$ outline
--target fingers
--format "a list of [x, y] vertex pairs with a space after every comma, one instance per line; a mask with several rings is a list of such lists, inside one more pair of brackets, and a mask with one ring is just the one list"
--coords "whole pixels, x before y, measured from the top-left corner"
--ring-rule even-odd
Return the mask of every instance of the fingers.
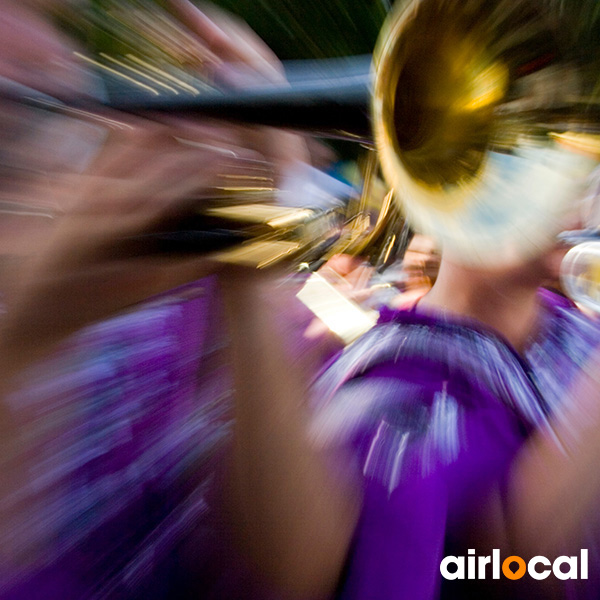
[[[235, 19], [230, 14], [221, 13], [214, 7], [203, 7], [202, 11], [186, 0], [170, 0], [170, 5], [182, 21], [215, 56], [223, 63], [232, 63], [238, 66], [244, 66], [265, 82], [280, 83], [285, 81], [280, 63], [275, 55], [257, 35], [245, 24]], [[231, 84], [235, 83], [234, 69], [225, 68], [220, 71], [220, 76], [226, 83]]]
[[51, 241], [49, 253], [57, 257], [57, 264], [64, 269], [82, 268], [86, 263], [91, 267], [101, 262], [153, 252], [153, 239], [149, 237], [147, 247], [143, 242], [144, 236], [158, 233], [203, 229], [204, 217], [199, 216], [207, 207], [234, 203], [271, 201], [273, 197], [275, 170], [274, 164], [258, 152], [240, 145], [245, 142], [231, 135], [231, 130], [191, 125], [185, 129], [150, 123], [145, 127], [135, 127], [113, 136], [92, 171], [76, 178], [74, 184], [78, 189], [78, 199], [59, 225]]

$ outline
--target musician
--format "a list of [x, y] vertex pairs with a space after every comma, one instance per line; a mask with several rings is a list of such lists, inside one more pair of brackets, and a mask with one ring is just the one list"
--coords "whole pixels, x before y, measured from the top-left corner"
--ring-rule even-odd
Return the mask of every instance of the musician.
[[[337, 592], [344, 598], [376, 598], [553, 597], [583, 597], [597, 589], [597, 554], [588, 538], [598, 531], [594, 506], [600, 491], [593, 461], [597, 460], [596, 430], [600, 390], [597, 382], [600, 330], [567, 300], [539, 288], [555, 272], [565, 249], [557, 245], [507, 268], [474, 268], [443, 256], [436, 284], [410, 311], [383, 312], [380, 324], [353, 346], [323, 377], [315, 392], [317, 403], [324, 406], [310, 427], [300, 399], [306, 390], [298, 374], [286, 368], [280, 341], [274, 337], [260, 283], [253, 278], [225, 280], [236, 362], [237, 436], [233, 484], [247, 543], [265, 572], [297, 593], [318, 597]], [[469, 548], [488, 556], [497, 547], [503, 556], [574, 555], [583, 547], [590, 550], [590, 579], [583, 581], [533, 581], [445, 581], [440, 574], [440, 563], [445, 555], [467, 556]], [[242, 296], [245, 308], [243, 319], [237, 309]], [[245, 360], [252, 348], [253, 362]]]
[[[202, 595], [209, 550], [222, 557], [215, 541], [227, 543], [222, 529], [209, 530], [206, 519], [209, 485], [231, 419], [224, 408], [229, 388], [222, 361], [214, 359], [223, 341], [219, 316], [213, 265], [197, 258], [147, 256], [128, 252], [128, 240], [151, 232], [188, 214], [199, 197], [210, 196], [229, 174], [242, 186], [256, 180], [275, 182], [280, 165], [300, 156], [295, 136], [263, 129], [169, 118], [157, 122], [106, 112], [96, 118], [68, 120], [2, 98], [0, 102], [2, 173], [0, 185], [4, 224], [2, 252], [17, 268], [5, 270], [0, 345], [0, 598], [164, 598]], [[63, 99], [84, 93], [95, 83], [73, 54], [76, 47], [54, 28], [37, 3], [2, 0], [0, 76]], [[219, 77], [233, 85], [240, 68], [244, 78], [280, 79], [278, 63], [253, 34], [223, 16], [210, 19], [188, 3], [176, 1], [171, 8], [221, 69]], [[138, 302], [189, 282], [193, 282], [143, 307]], [[234, 574], [238, 578], [244, 570], [237, 565]], [[198, 545], [206, 550], [195, 556]]]
[[[549, 554], [580, 543], [579, 528], [590, 524], [599, 483], [596, 476], [597, 364], [598, 329], [566, 301], [538, 292], [539, 283], [556, 262], [557, 248], [506, 269], [474, 269], [444, 256], [436, 286], [409, 312], [383, 314], [381, 325], [350, 350], [323, 379], [314, 392], [316, 416], [307, 406], [308, 384], [291, 360], [273, 308], [285, 304], [273, 275], [237, 269], [221, 270], [219, 276], [228, 315], [235, 386], [236, 418], [228, 471], [226, 508], [247, 563], [288, 595], [313, 598], [326, 596], [401, 598], [465, 597], [450, 583], [442, 585], [438, 566], [444, 554], [499, 548], [504, 552]], [[100, 470], [111, 460], [112, 474], [99, 486], [92, 477], [78, 481], [68, 504], [47, 496], [31, 498], [27, 491], [48, 491], [48, 462], [29, 468], [38, 456], [27, 443], [27, 428], [19, 428], [19, 410], [34, 409], [49, 432], [64, 414], [39, 403], [5, 402], [3, 492], [4, 595], [15, 597], [164, 597], [193, 590], [193, 576], [177, 571], [178, 532], [192, 530], [204, 499], [194, 495], [197, 481], [168, 462], [182, 449], [148, 441], [147, 432], [163, 441], [161, 426], [177, 434], [187, 421], [186, 397], [165, 395], [177, 404], [157, 404], [150, 422], [128, 420], [135, 428], [97, 428], [102, 410], [83, 411], [64, 435], [46, 439], [51, 458], [72, 457]], [[184, 278], [209, 272], [207, 264], [194, 261], [178, 264], [114, 259], [119, 239], [151, 229], [193, 189], [213, 186], [220, 162], [209, 150], [205, 171], [194, 181], [201, 152], [176, 161], [172, 129], [126, 123], [108, 157], [101, 155], [91, 176], [76, 179], [85, 196], [64, 219], [13, 293], [2, 335], [4, 382], [69, 332]], [[102, 502], [80, 512], [79, 530], [72, 522], [47, 532], [39, 529], [39, 507], [58, 519], [88, 502], [100, 490], [121, 513], [95, 528]], [[237, 157], [255, 159], [234, 131], [199, 127], [199, 136], [235, 146]], [[505, 591], [494, 581], [479, 597], [533, 597], [537, 588], [516, 585]], [[108, 406], [118, 418], [140, 405], [115, 402], [108, 387], [95, 409]], [[71, 445], [72, 454], [60, 453], [61, 444], [78, 436], [90, 426], [92, 442]], [[155, 471], [144, 470], [145, 462], [129, 462], [130, 456], [151, 458], [156, 449], [164, 460]], [[149, 394], [171, 381], [182, 372], [174, 367], [152, 382]], [[562, 582], [551, 582], [541, 596], [566, 596]], [[203, 554], [186, 553], [185, 567], [198, 565]], [[574, 490], [582, 490], [572, 511], [564, 509]], [[123, 454], [107, 451], [107, 433]], [[137, 381], [126, 374], [123, 389], [131, 391]], [[109, 540], [109, 552], [98, 553], [98, 543]], [[184, 451], [198, 439], [192, 434], [184, 442]], [[74, 531], [84, 531], [83, 541], [68, 537]], [[585, 591], [594, 590], [592, 580], [580, 582]], [[182, 511], [168, 510], [183, 497]], [[237, 589], [238, 597], [252, 597], [246, 589]], [[172, 481], [183, 482], [172, 497]], [[48, 553], [54, 541], [61, 552]]]

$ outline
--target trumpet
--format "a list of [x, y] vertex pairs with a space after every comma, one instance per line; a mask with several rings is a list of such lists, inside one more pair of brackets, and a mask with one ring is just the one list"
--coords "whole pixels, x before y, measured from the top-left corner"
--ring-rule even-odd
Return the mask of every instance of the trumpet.
[[587, 241], [574, 246], [567, 254], [562, 262], [560, 275], [562, 284], [568, 296], [581, 306], [600, 314], [600, 236], [596, 234], [595, 241]]

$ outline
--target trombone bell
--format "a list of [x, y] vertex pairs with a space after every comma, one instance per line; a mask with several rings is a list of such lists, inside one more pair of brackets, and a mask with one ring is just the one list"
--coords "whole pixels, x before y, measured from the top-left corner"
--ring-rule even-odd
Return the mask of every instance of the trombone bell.
[[437, 239], [444, 253], [466, 264], [509, 264], [523, 260], [552, 244], [597, 160], [562, 143], [559, 134], [569, 131], [600, 132], [600, 102], [596, 91], [600, 64], [582, 66], [575, 44], [566, 50], [554, 17], [543, 3], [530, 0], [414, 0], [397, 4], [384, 27], [374, 57], [376, 75], [372, 105], [374, 136], [384, 175], [395, 191], [404, 213], [416, 229]]

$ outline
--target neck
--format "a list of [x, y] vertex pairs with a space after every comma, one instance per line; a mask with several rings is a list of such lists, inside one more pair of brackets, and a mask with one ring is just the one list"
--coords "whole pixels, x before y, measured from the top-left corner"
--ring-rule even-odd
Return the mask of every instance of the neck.
[[474, 319], [492, 328], [501, 334], [520, 352], [524, 349], [527, 340], [537, 325], [539, 310], [537, 291], [540, 282], [532, 278], [519, 277], [514, 273], [493, 273], [464, 267], [442, 260], [439, 274], [436, 282], [432, 289], [420, 302], [420, 306], [442, 309]]

